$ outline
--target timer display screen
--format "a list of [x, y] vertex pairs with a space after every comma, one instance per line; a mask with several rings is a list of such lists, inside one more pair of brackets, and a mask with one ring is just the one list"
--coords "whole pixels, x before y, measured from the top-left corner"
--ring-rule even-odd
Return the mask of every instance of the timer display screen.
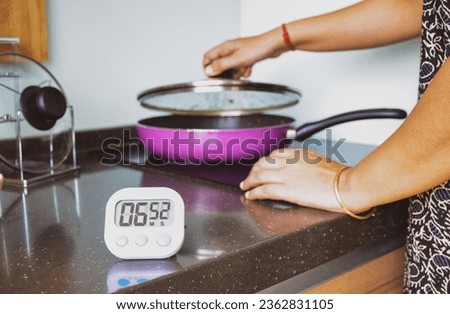
[[174, 216], [173, 201], [166, 199], [157, 200], [151, 199], [153, 200], [122, 200], [117, 203], [115, 207], [115, 224], [119, 227], [166, 227], [171, 225], [174, 220]]

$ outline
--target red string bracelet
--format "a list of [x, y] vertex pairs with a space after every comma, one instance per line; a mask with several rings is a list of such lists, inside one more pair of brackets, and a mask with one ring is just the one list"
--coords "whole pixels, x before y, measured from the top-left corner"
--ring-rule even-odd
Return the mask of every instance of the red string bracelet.
[[290, 50], [295, 50], [295, 48], [292, 43], [290, 39], [290, 37], [285, 24], [282, 24], [283, 39], [285, 43]]

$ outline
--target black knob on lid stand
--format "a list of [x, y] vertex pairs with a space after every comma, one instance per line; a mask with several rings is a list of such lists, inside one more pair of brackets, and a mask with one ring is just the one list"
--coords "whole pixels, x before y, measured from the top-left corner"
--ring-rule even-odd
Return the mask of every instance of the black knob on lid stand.
[[67, 104], [65, 96], [57, 89], [53, 87], [48, 87], [29, 86], [22, 91], [20, 98], [21, 109], [26, 120], [34, 127], [39, 130], [48, 130], [54, 126], [57, 120], [64, 116], [67, 108]]

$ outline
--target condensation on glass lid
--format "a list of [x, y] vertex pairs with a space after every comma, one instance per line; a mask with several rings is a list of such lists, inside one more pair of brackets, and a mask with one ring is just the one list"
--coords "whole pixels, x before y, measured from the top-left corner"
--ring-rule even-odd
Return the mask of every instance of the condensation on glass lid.
[[187, 85], [183, 88], [179, 85], [174, 85], [174, 88], [169, 87], [158, 89], [153, 89], [143, 93], [138, 97], [143, 107], [175, 113], [190, 114], [227, 115], [250, 113], [261, 112], [265, 110], [277, 109], [298, 104], [301, 95], [298, 91], [279, 85], [275, 85], [255, 83], [250, 83], [231, 85], [230, 81], [223, 81], [227, 83], [222, 86], [218, 85], [216, 81], [214, 85], [207, 86], [203, 85], [201, 86]]

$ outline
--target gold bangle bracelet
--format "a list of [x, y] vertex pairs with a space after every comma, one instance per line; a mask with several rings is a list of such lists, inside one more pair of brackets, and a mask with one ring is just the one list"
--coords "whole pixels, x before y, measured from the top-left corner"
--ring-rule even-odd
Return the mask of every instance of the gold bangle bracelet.
[[353, 213], [343, 202], [340, 195], [339, 190], [339, 180], [341, 175], [344, 171], [345, 170], [349, 168], [350, 167], [342, 167], [342, 168], [338, 170], [335, 176], [334, 183], [334, 191], [336, 199], [338, 202], [341, 208], [345, 213], [353, 218], [360, 220], [364, 220], [369, 218], [373, 216], [376, 210], [376, 207], [375, 207], [371, 209], [365, 214], [361, 215]]

